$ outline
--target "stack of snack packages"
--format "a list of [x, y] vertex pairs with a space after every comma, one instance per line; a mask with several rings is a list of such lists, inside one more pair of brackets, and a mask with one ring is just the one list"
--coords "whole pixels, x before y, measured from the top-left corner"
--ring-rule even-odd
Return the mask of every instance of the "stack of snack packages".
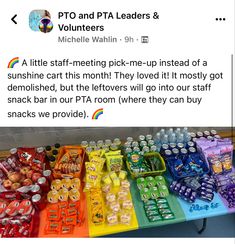
[[233, 154], [233, 147], [232, 140], [228, 138], [220, 139], [208, 140], [204, 138], [201, 138], [196, 141], [198, 149], [202, 154], [210, 167], [211, 172], [216, 182], [217, 190], [227, 201], [230, 208], [235, 207], [235, 171], [232, 166]]
[[[49, 176], [50, 170], [45, 170], [45, 152], [43, 147], [38, 148], [14, 148], [10, 150], [10, 156], [0, 161], [0, 237], [28, 237], [32, 236], [33, 223], [35, 222], [38, 217], [38, 212], [45, 207], [44, 194], [48, 191], [49, 183], [50, 183]], [[37, 231], [34, 231], [35, 236]]]
[[106, 152], [103, 150], [97, 150], [89, 153], [89, 162], [85, 162], [86, 168], [86, 176], [85, 178], [86, 184], [84, 189], [90, 193], [90, 204], [91, 222], [94, 224], [107, 224], [111, 226], [118, 225], [118, 224], [125, 225], [130, 225], [132, 220], [132, 212], [133, 204], [131, 199], [130, 190], [130, 184], [127, 178], [127, 171], [122, 170], [123, 164], [123, 157], [120, 150]]
[[137, 186], [139, 190], [142, 202], [143, 200], [146, 217], [148, 218], [149, 222], [155, 222], [163, 220], [170, 220], [175, 218], [173, 211], [171, 209], [166, 197], [170, 194], [169, 193], [165, 180], [163, 176], [155, 176], [155, 178], [151, 176], [149, 176], [145, 178], [142, 177], [137, 179]]
[[48, 193], [47, 198], [48, 202], [50, 203], [47, 208], [47, 221], [45, 229], [45, 234], [72, 234], [75, 226], [79, 226], [82, 221], [82, 215], [80, 203], [80, 179], [78, 178], [69, 179], [68, 177], [63, 179], [56, 179], [52, 181], [51, 186], [51, 191]]

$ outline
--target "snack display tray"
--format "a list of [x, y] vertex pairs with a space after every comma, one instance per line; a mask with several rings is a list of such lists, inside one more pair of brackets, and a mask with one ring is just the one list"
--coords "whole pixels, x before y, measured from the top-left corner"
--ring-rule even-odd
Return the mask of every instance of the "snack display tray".
[[141, 177], [154, 176], [161, 175], [166, 171], [166, 167], [165, 162], [161, 155], [157, 152], [153, 153], [149, 153], [148, 152], [147, 157], [150, 156], [154, 155], [154, 156], [158, 157], [161, 163], [161, 167], [162, 169], [157, 171], [145, 172], [140, 173], [136, 174], [131, 171], [129, 161], [128, 163], [128, 159], [126, 159], [126, 165], [130, 174], [133, 179]]

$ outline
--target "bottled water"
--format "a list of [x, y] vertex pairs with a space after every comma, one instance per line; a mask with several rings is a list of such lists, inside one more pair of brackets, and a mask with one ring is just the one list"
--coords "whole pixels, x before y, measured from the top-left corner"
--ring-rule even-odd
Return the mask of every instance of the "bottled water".
[[169, 143], [175, 143], [176, 141], [176, 135], [177, 134], [173, 133], [169, 135], [168, 134]]
[[177, 137], [177, 143], [184, 143], [184, 134], [180, 133]]
[[160, 143], [161, 143], [161, 136], [159, 132], [155, 134], [157, 135], [154, 136], [154, 141], [156, 145]]
[[168, 144], [168, 136], [169, 135], [165, 134], [162, 139], [161, 142], [163, 144]]

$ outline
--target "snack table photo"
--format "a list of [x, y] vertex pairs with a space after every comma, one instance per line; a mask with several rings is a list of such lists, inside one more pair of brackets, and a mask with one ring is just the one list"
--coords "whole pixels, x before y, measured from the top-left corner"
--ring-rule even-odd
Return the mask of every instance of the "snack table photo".
[[58, 237], [62, 238], [93, 237], [103, 236], [146, 228], [157, 227], [195, 220], [203, 220], [202, 228], [198, 231], [199, 235], [206, 229], [207, 218], [235, 213], [235, 162], [233, 142], [229, 137], [222, 137], [214, 130], [191, 132], [186, 128], [168, 129], [160, 129], [155, 135], [140, 135], [136, 138], [127, 135], [125, 141], [118, 138], [95, 141], [82, 141], [74, 145], [62, 145], [58, 143], [36, 147], [19, 147], [0, 152], [0, 237], [36, 237], [43, 238]]

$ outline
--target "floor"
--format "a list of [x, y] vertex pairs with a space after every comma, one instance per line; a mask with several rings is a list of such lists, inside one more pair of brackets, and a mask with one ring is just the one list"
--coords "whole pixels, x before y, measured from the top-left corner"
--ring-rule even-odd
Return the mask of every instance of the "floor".
[[207, 229], [201, 234], [197, 234], [197, 230], [201, 228], [202, 224], [202, 220], [193, 221], [180, 223], [172, 225], [165, 226], [145, 229], [141, 229], [134, 231], [126, 232], [108, 236], [106, 237], [200, 237], [226, 237], [224, 238], [231, 237], [235, 237], [235, 214], [226, 215], [217, 217], [208, 218], [207, 223]]

